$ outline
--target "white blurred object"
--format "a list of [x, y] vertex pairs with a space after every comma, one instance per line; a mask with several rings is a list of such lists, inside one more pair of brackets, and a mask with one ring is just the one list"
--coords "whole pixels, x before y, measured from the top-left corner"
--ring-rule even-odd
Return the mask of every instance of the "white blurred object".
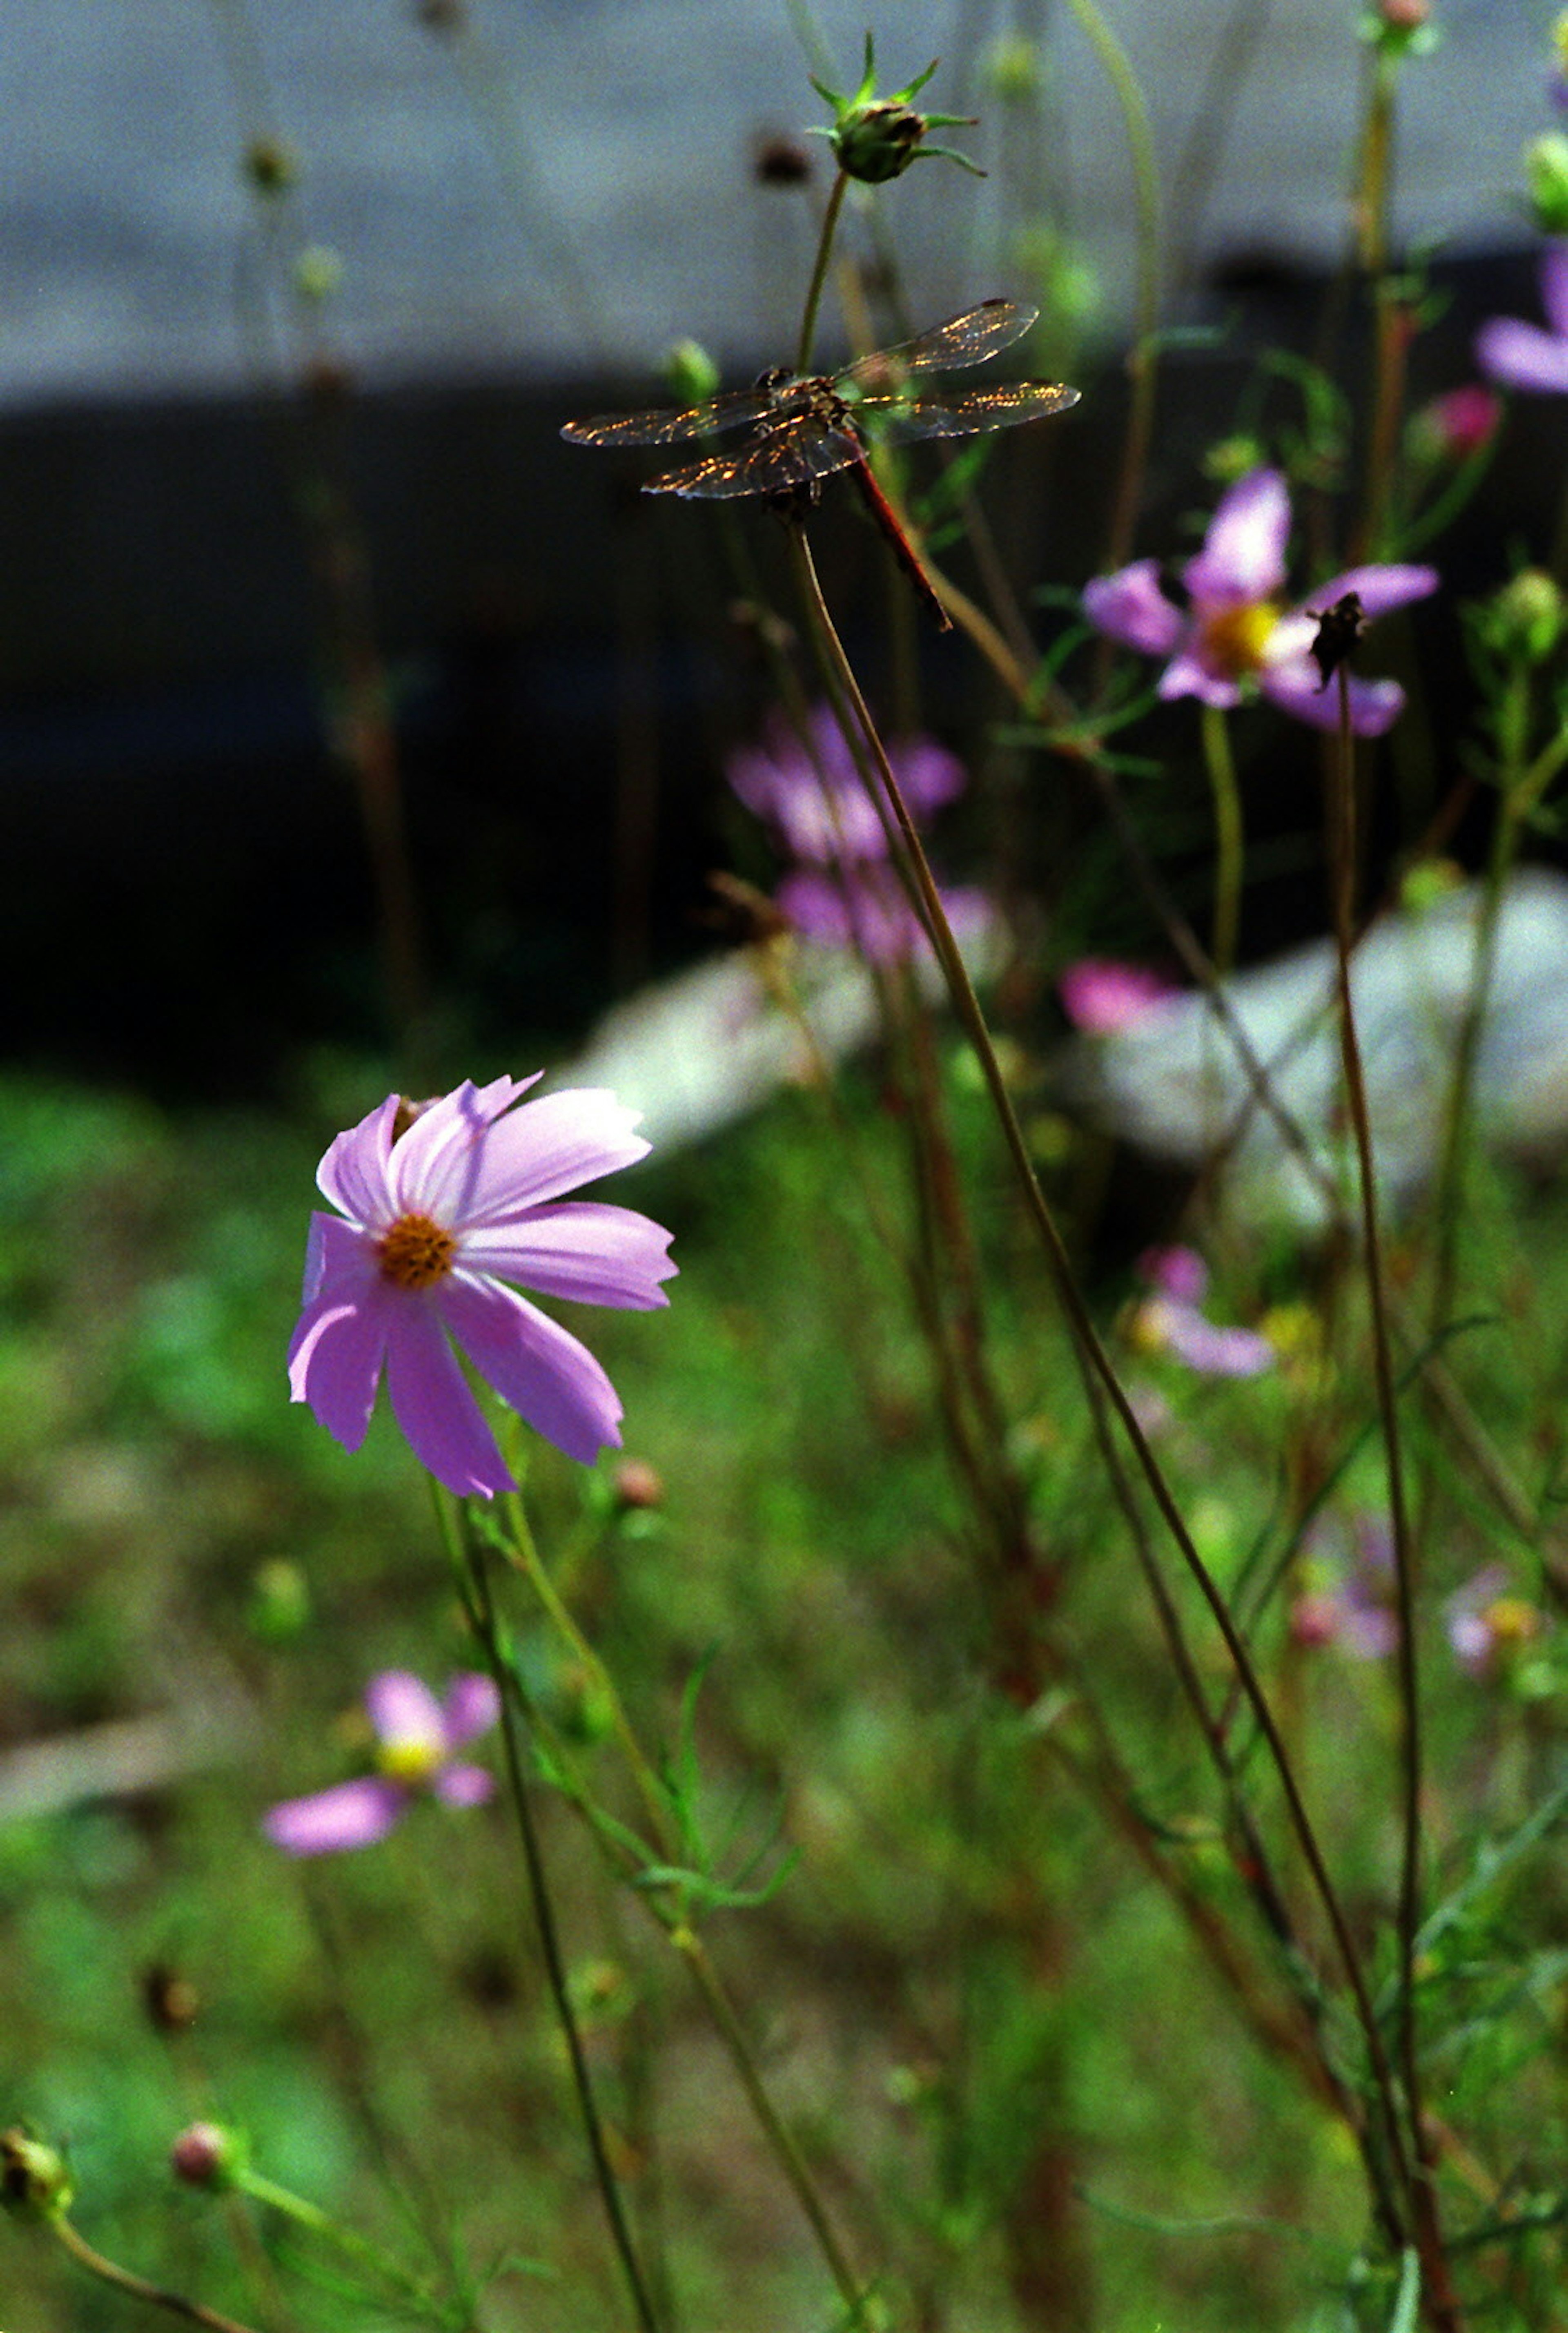
[[[582, 1055], [550, 1080], [556, 1086], [607, 1087], [642, 1115], [639, 1131], [661, 1152], [700, 1140], [757, 1109], [784, 1085], [809, 1082], [813, 1074], [812, 1046], [829, 1063], [846, 1058], [875, 1039], [880, 1018], [875, 989], [864, 965], [848, 953], [797, 940], [789, 962], [789, 978], [810, 1032], [809, 1042], [796, 1020], [776, 1002], [751, 950], [720, 955], [631, 996], [598, 1024]], [[995, 967], [1004, 947], [1001, 926], [996, 917], [959, 942], [970, 974], [980, 978]], [[945, 994], [940, 968], [927, 954], [916, 966], [922, 993], [933, 1003]]]
[[[1225, 1188], [1244, 1213], [1319, 1228], [1332, 1212], [1324, 1188], [1253, 1090], [1253, 1078], [1220, 1018], [1200, 993], [1162, 998], [1116, 1033], [1075, 1042], [1068, 1083], [1091, 1115], [1143, 1150], [1195, 1167], [1225, 1149]], [[1352, 992], [1370, 1105], [1380, 1187], [1398, 1205], [1432, 1179], [1445, 1138], [1458, 1049], [1476, 980], [1479, 886], [1383, 917], [1370, 929], [1353, 956]], [[1499, 905], [1491, 974], [1474, 1072], [1474, 1109], [1488, 1145], [1521, 1156], [1551, 1152], [1568, 1138], [1568, 880], [1540, 868], [1514, 875]], [[1347, 1199], [1354, 1193], [1343, 1099], [1333, 943], [1326, 939], [1227, 982], [1224, 995], [1277, 1100]]]

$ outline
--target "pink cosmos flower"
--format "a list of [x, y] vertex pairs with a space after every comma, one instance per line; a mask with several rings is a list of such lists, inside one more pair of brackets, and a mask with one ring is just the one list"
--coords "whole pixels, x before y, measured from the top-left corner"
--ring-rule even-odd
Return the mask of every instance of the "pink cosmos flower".
[[499, 1078], [481, 1089], [470, 1082], [421, 1108], [392, 1096], [330, 1145], [317, 1171], [320, 1188], [339, 1213], [312, 1215], [301, 1312], [289, 1351], [291, 1390], [347, 1450], [361, 1446], [385, 1366], [393, 1414], [418, 1459], [453, 1492], [488, 1496], [517, 1487], [451, 1347], [454, 1340], [482, 1378], [537, 1432], [584, 1464], [620, 1440], [621, 1406], [603, 1368], [583, 1345], [506, 1282], [568, 1300], [643, 1310], [667, 1302], [658, 1284], [674, 1274], [667, 1232], [643, 1215], [617, 1206], [559, 1199], [561, 1194], [642, 1157], [649, 1146], [631, 1132], [637, 1116], [604, 1090], [562, 1091], [512, 1108], [536, 1079]]
[[1482, 1681], [1497, 1674], [1518, 1650], [1543, 1632], [1545, 1618], [1535, 1606], [1511, 1590], [1510, 1576], [1504, 1565], [1487, 1565], [1446, 1601], [1444, 1612], [1445, 1627], [1454, 1656], [1466, 1674]]
[[1274, 1346], [1261, 1334], [1238, 1327], [1223, 1328], [1210, 1321], [1200, 1308], [1208, 1286], [1208, 1268], [1200, 1255], [1189, 1247], [1172, 1246], [1147, 1251], [1138, 1263], [1139, 1274], [1150, 1283], [1153, 1292], [1141, 1301], [1133, 1316], [1133, 1331], [1135, 1340], [1149, 1349], [1166, 1351], [1200, 1375], [1245, 1378], [1261, 1374], [1274, 1366], [1277, 1357]]
[[498, 1692], [490, 1676], [466, 1671], [453, 1677], [441, 1702], [418, 1677], [404, 1670], [389, 1670], [372, 1676], [363, 1697], [377, 1740], [376, 1772], [272, 1808], [263, 1819], [263, 1830], [272, 1842], [296, 1858], [373, 1845], [390, 1831], [418, 1791], [427, 1790], [449, 1806], [467, 1807], [485, 1801], [494, 1787], [485, 1770], [456, 1759], [454, 1752], [495, 1723], [501, 1713]]
[[[796, 931], [822, 946], [854, 948], [869, 962], [884, 963], [906, 956], [924, 943], [921, 926], [890, 862], [885, 831], [829, 708], [818, 706], [808, 717], [809, 750], [781, 718], [775, 716], [763, 746], [737, 752], [726, 766], [730, 782], [743, 803], [768, 824], [798, 866], [779, 885], [777, 903]], [[957, 758], [928, 738], [913, 738], [889, 746], [889, 762], [914, 822], [920, 824], [963, 791], [967, 776]], [[976, 888], [943, 888], [940, 897], [960, 942], [982, 931], [991, 920], [990, 902]]]
[[1505, 386], [1535, 393], [1568, 393], [1568, 240], [1549, 240], [1543, 252], [1540, 276], [1542, 299], [1549, 330], [1513, 317], [1494, 317], [1482, 325], [1475, 341], [1476, 360], [1488, 377]]
[[[1288, 490], [1279, 472], [1258, 467], [1226, 491], [1209, 526], [1202, 550], [1184, 565], [1185, 608], [1168, 598], [1160, 582], [1158, 562], [1147, 558], [1088, 584], [1083, 595], [1084, 610], [1098, 629], [1124, 645], [1167, 660], [1158, 690], [1164, 699], [1189, 695], [1225, 710], [1240, 704], [1246, 682], [1291, 715], [1320, 729], [1335, 729], [1339, 719], [1337, 688], [1325, 689], [1310, 653], [1319, 614], [1349, 591], [1357, 594], [1369, 619], [1428, 596], [1439, 584], [1436, 571], [1425, 565], [1365, 565], [1330, 578], [1294, 609], [1281, 606], [1290, 523]], [[1351, 725], [1358, 736], [1383, 734], [1403, 708], [1403, 691], [1393, 680], [1367, 681], [1352, 677], [1348, 681]]]
[[1493, 438], [1501, 418], [1502, 404], [1496, 391], [1478, 382], [1465, 383], [1432, 398], [1412, 417], [1408, 437], [1412, 450], [1421, 460], [1458, 462], [1475, 455]]
[[1151, 1007], [1176, 992], [1172, 984], [1147, 969], [1110, 959], [1083, 958], [1063, 969], [1056, 985], [1066, 1013], [1076, 1027], [1088, 1035], [1110, 1035], [1131, 1026], [1144, 1017]]

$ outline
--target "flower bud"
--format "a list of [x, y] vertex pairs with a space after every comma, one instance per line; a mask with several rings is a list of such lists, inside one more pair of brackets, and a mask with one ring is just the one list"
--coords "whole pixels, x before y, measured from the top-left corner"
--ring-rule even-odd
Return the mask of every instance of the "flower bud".
[[70, 2174], [60, 2153], [14, 2127], [0, 2135], [0, 2204], [23, 2217], [45, 2218], [63, 2213], [70, 2206], [73, 2191]]
[[147, 1969], [141, 1982], [142, 2002], [149, 2022], [156, 2031], [169, 2037], [186, 2031], [196, 2021], [200, 2005], [196, 1989], [190, 1980], [175, 1968], [164, 1963], [158, 1963]]
[[1429, 466], [1465, 460], [1486, 446], [1496, 432], [1501, 414], [1501, 401], [1495, 391], [1482, 383], [1467, 383], [1429, 401], [1410, 419], [1407, 446], [1411, 457]]
[[1362, 38], [1389, 58], [1428, 53], [1436, 45], [1439, 35], [1430, 20], [1430, 0], [1378, 0], [1361, 21]]
[[1552, 576], [1541, 569], [1528, 568], [1522, 571], [1496, 593], [1481, 615], [1482, 637], [1496, 652], [1513, 661], [1530, 666], [1542, 665], [1553, 655], [1562, 638], [1567, 614], [1563, 591]]
[[245, 2148], [239, 2134], [215, 2124], [198, 2121], [186, 2127], [172, 2143], [168, 2163], [175, 2176], [188, 2185], [215, 2190], [230, 2185], [243, 2162]]
[[990, 44], [980, 63], [985, 88], [1001, 103], [1032, 102], [1040, 96], [1046, 79], [1044, 60], [1038, 42], [1016, 30], [999, 36]]
[[243, 161], [243, 174], [254, 193], [272, 197], [287, 192], [298, 182], [299, 164], [290, 149], [275, 139], [261, 135], [248, 141]]
[[1553, 130], [1537, 139], [1525, 150], [1524, 164], [1531, 207], [1535, 224], [1543, 234], [1552, 236], [1568, 235], [1568, 134]]
[[753, 174], [758, 183], [762, 186], [790, 187], [808, 182], [812, 174], [809, 152], [796, 139], [784, 134], [767, 134], [759, 139], [753, 149]]
[[863, 81], [853, 95], [840, 95], [812, 76], [812, 86], [836, 110], [833, 127], [814, 132], [827, 137], [843, 173], [865, 184], [884, 184], [903, 174], [913, 161], [927, 155], [951, 159], [979, 177], [985, 174], [957, 151], [926, 143], [932, 128], [970, 124], [975, 118], [919, 113], [910, 102], [937, 70], [936, 60], [904, 89], [878, 98], [875, 91], [873, 40], [866, 35]]
[[664, 1483], [657, 1472], [646, 1462], [627, 1457], [616, 1465], [614, 1485], [618, 1503], [625, 1509], [645, 1510], [662, 1506], [664, 1496]]
[[706, 349], [693, 338], [683, 338], [673, 343], [665, 352], [661, 370], [674, 397], [684, 404], [699, 404], [712, 398], [719, 387], [719, 369]]
[[279, 1557], [263, 1561], [253, 1571], [244, 1617], [251, 1632], [266, 1643], [284, 1644], [302, 1635], [311, 1618], [311, 1600], [309, 1584], [302, 1568], [292, 1560]]

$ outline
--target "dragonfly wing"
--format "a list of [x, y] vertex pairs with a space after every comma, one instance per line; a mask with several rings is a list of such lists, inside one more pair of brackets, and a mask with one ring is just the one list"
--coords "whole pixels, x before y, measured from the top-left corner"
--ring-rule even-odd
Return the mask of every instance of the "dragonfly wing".
[[1022, 383], [971, 391], [948, 400], [932, 399], [911, 403], [889, 399], [884, 407], [875, 399], [865, 399], [856, 409], [868, 422], [873, 435], [886, 442], [902, 443], [933, 437], [969, 435], [1018, 425], [1064, 411], [1079, 401], [1080, 391], [1062, 384]]
[[605, 447], [669, 444], [686, 438], [723, 432], [762, 417], [774, 402], [770, 390], [752, 387], [727, 392], [695, 407], [595, 417], [566, 424], [559, 434], [569, 442]]
[[886, 383], [889, 375], [953, 369], [985, 361], [1023, 336], [1036, 322], [1038, 312], [1035, 308], [999, 298], [989, 300], [904, 342], [858, 360], [841, 378], [861, 389], [873, 389]]
[[860, 441], [847, 431], [801, 426], [768, 434], [730, 454], [720, 454], [650, 481], [645, 491], [672, 493], [686, 498], [718, 499], [784, 494], [846, 467], [864, 456]]

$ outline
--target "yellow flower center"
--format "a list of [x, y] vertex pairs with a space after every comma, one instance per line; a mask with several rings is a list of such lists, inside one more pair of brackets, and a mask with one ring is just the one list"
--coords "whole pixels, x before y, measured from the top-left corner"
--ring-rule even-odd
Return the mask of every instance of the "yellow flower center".
[[1203, 619], [1202, 641], [1209, 658], [1226, 674], [1235, 677], [1257, 670], [1264, 661], [1267, 645], [1279, 619], [1277, 610], [1271, 601], [1257, 601], [1218, 611]]
[[440, 1745], [427, 1740], [410, 1737], [394, 1738], [382, 1741], [378, 1749], [377, 1764], [380, 1772], [393, 1781], [412, 1787], [425, 1783], [444, 1762]]
[[1522, 1643], [1535, 1636], [1539, 1626], [1539, 1616], [1535, 1608], [1523, 1599], [1505, 1596], [1493, 1600], [1481, 1616], [1495, 1641], [1501, 1643]]
[[399, 1286], [413, 1290], [427, 1287], [447, 1275], [456, 1258], [456, 1243], [452, 1234], [425, 1215], [411, 1214], [399, 1217], [381, 1236], [376, 1246], [383, 1276]]

